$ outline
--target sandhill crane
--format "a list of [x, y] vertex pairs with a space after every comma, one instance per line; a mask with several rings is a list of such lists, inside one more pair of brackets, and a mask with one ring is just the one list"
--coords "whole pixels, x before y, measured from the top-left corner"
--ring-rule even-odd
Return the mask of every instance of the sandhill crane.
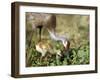
[[46, 40], [42, 40], [36, 44], [36, 50], [41, 53], [42, 57], [41, 55], [40, 61], [44, 60], [42, 59], [45, 58], [47, 53], [49, 53], [50, 56], [51, 54], [51, 56], [55, 54], [56, 54], [61, 57], [62, 56], [61, 51], [62, 50], [59, 50], [55, 49], [53, 45], [51, 44], [53, 43], [51, 43]]
[[[51, 38], [52, 39], [56, 41], [61, 41], [66, 51], [69, 49], [70, 44], [69, 40], [65, 37], [57, 35], [57, 34], [55, 30], [56, 26], [56, 15], [54, 14], [38, 13], [28, 13], [28, 20], [31, 21], [33, 31], [34, 30], [36, 30], [36, 28], [39, 28], [39, 41], [36, 45], [36, 50], [41, 53], [42, 53], [42, 56], [46, 56], [45, 55], [48, 50], [49, 52], [53, 50], [52, 46], [49, 45], [51, 44], [44, 42], [42, 42], [41, 39], [41, 31], [43, 27], [45, 27], [49, 33]], [[58, 51], [57, 54], [60, 55], [60, 51]]]
[[51, 39], [58, 41], [61, 41], [64, 46], [66, 49], [69, 48], [70, 44], [69, 40], [65, 37], [57, 35], [55, 30], [56, 26], [56, 15], [54, 14], [40, 13], [34, 13], [30, 12], [26, 14], [28, 14], [28, 21], [31, 21], [33, 31], [34, 30], [37, 28], [39, 28], [39, 39], [41, 42], [41, 33], [42, 27], [45, 27], [48, 31], [50, 35]]

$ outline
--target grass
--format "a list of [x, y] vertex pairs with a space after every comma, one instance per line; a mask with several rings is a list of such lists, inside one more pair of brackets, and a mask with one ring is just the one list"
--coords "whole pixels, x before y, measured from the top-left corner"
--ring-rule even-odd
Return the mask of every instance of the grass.
[[83, 44], [83, 45], [77, 48], [69, 48], [71, 49], [67, 52], [62, 53], [65, 55], [63, 57], [59, 57], [58, 55], [58, 59], [56, 54], [52, 55], [50, 56], [52, 57], [47, 56], [47, 61], [46, 59], [43, 61], [42, 62], [40, 61], [41, 53], [40, 53], [34, 49], [34, 46], [32, 49], [32, 46], [29, 50], [29, 53], [31, 53], [30, 58], [29, 62], [30, 60], [30, 64], [27, 65], [30, 66], [35, 66], [33, 67], [37, 66], [35, 67], [40, 66], [52, 66], [67, 65], [76, 65], [85, 64], [89, 64], [89, 43], [85, 44]]
[[[80, 65], [89, 64], [89, 56], [90, 54], [89, 49], [90, 51], [89, 42], [89, 25], [88, 25], [89, 23], [88, 16], [76, 15], [63, 15], [59, 14], [61, 15], [56, 15], [57, 19], [57, 21], [56, 32], [60, 35], [64, 34], [65, 35], [69, 38], [71, 46], [70, 44], [70, 49], [67, 53], [66, 51], [63, 52], [64, 56], [62, 57], [57, 56], [56, 54], [48, 56], [47, 56], [45, 60], [41, 62], [40, 60], [41, 56], [41, 53], [37, 52], [35, 48], [35, 44], [38, 43], [38, 31], [35, 30], [34, 32], [30, 31], [32, 30], [31, 28], [31, 24], [27, 22], [26, 35], [26, 66], [28, 67], [47, 66], [52, 66], [69, 65]], [[63, 48], [60, 42], [51, 41], [51, 40], [47, 31], [48, 30], [43, 29], [42, 33], [42, 37], [45, 38], [47, 38], [53, 45], [55, 49], [61, 50]]]

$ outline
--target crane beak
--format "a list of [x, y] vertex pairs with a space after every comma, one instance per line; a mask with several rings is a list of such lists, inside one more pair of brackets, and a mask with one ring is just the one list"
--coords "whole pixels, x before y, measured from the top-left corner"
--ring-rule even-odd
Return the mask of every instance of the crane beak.
[[64, 50], [67, 50], [65, 51], [69, 50], [70, 46], [70, 42], [68, 41], [66, 41], [64, 45]]

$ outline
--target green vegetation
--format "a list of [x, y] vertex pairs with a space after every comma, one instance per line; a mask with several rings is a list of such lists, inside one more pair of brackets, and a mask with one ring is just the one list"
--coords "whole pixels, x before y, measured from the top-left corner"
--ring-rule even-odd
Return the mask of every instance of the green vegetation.
[[[41, 55], [42, 54], [37, 51], [36, 52], [35, 46], [38, 42], [39, 34], [38, 35], [38, 30], [32, 31], [31, 30], [31, 24], [27, 22], [26, 35], [26, 66], [28, 67], [37, 66], [35, 67], [40, 66], [52, 66], [69, 65], [76, 65], [85, 64], [89, 64], [89, 56], [90, 54], [89, 49], [90, 51], [89, 42], [89, 25], [88, 25], [89, 23], [88, 16], [76, 15], [56, 15], [57, 19], [57, 21], [56, 32], [60, 35], [64, 34], [65, 35], [69, 38], [71, 46], [70, 44], [70, 50], [68, 52], [64, 51], [63, 54], [65, 54], [61, 57], [57, 56], [57, 54], [50, 55], [46, 57], [43, 61], [40, 61]], [[46, 29], [43, 29], [42, 34], [42, 38], [45, 39], [49, 40], [49, 43], [50, 41], [52, 45], [53, 43], [54, 48], [59, 50], [63, 50], [63, 46], [62, 45], [59, 41], [57, 42], [51, 40], [49, 34]], [[47, 54], [49, 54], [48, 52]]]

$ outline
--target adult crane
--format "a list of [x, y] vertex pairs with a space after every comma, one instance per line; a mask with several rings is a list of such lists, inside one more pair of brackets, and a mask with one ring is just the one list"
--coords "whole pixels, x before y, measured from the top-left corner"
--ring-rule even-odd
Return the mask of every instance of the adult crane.
[[[55, 40], [56, 41], [61, 41], [66, 51], [67, 50], [68, 50], [70, 46], [70, 43], [68, 39], [67, 38], [67, 37], [57, 35], [55, 28], [56, 30], [56, 15], [54, 14], [40, 13], [28, 13], [28, 17], [27, 20], [31, 21], [33, 31], [34, 29], [35, 31], [38, 27], [39, 31], [39, 42], [41, 42], [41, 35], [42, 31], [41, 33], [43, 27], [46, 28], [50, 35], [51, 39]], [[42, 48], [40, 51], [40, 49], [37, 49], [37, 51], [42, 52]], [[38, 46], [38, 48], [41, 48], [38, 44], [35, 46]], [[42, 44], [42, 45], [46, 46], [43, 44]]]

